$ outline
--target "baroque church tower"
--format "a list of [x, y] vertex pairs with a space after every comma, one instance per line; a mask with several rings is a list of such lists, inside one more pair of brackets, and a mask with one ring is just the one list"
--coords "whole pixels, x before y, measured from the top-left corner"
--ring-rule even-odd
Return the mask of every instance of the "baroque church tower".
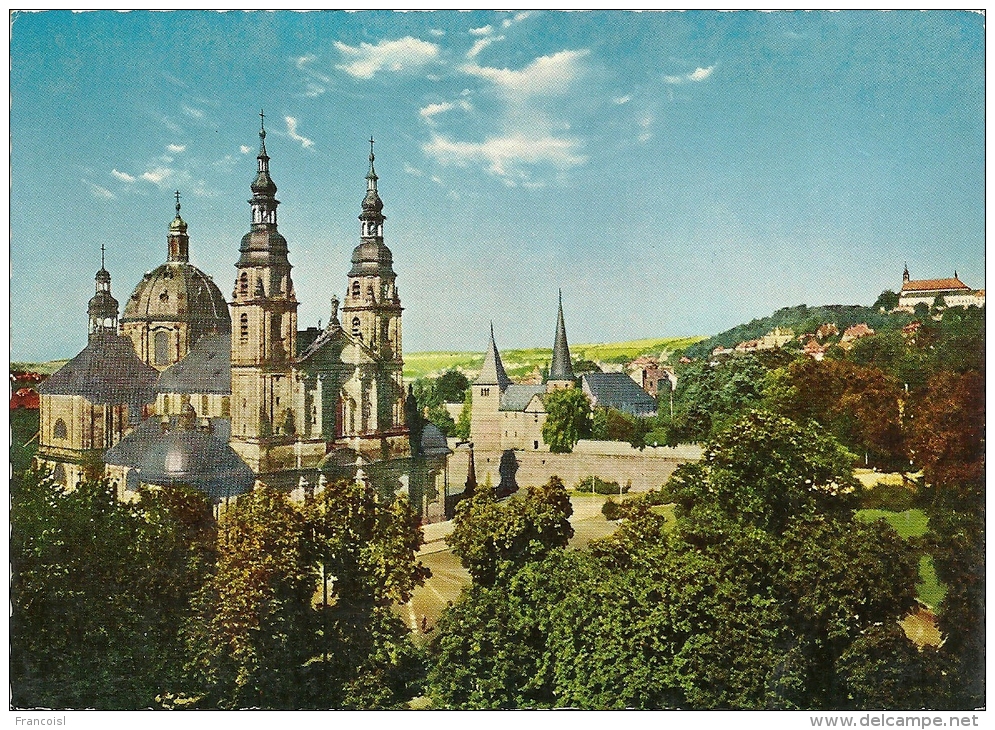
[[256, 474], [268, 470], [267, 455], [271, 448], [294, 440], [296, 428], [293, 406], [292, 364], [296, 353], [297, 323], [297, 303], [292, 280], [286, 239], [277, 230], [277, 187], [270, 176], [268, 155], [265, 146], [265, 128], [261, 122], [257, 175], [251, 185], [251, 229], [241, 240], [236, 280], [231, 303], [232, 336], [231, 341], [231, 445]]
[[402, 370], [401, 308], [391, 250], [384, 244], [384, 205], [378, 193], [373, 147], [374, 141], [371, 137], [366, 194], [362, 202], [360, 243], [353, 251], [342, 313], [342, 328], [366, 349], [376, 365], [374, 400], [364, 399], [359, 430], [363, 432], [384, 432], [403, 428], [405, 424]]

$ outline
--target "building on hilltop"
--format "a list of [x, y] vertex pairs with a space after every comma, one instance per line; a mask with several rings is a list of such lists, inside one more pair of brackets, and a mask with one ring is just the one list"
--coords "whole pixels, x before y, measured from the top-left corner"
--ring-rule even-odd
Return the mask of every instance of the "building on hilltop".
[[180, 216], [179, 192], [176, 192], [176, 214], [169, 226], [167, 241], [167, 261], [144, 276], [126, 302], [120, 323], [122, 333], [132, 340], [136, 353], [148, 364], [160, 371], [182, 360], [203, 335], [230, 333], [231, 325], [227, 302], [212, 278], [189, 262], [189, 240], [187, 223]]
[[959, 279], [956, 270], [952, 278], [939, 279], [911, 280], [907, 264], [903, 272], [903, 283], [900, 291], [898, 304], [894, 311], [913, 311], [918, 304], [924, 304], [929, 307], [937, 306], [956, 307], [985, 306], [985, 290], [973, 290]]

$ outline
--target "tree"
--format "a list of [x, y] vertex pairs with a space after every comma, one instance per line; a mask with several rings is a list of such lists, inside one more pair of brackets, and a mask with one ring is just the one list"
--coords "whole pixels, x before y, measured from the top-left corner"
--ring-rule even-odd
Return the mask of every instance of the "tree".
[[701, 462], [682, 465], [674, 473], [664, 490], [676, 502], [678, 522], [697, 534], [697, 538], [708, 542], [721, 539], [721, 529], [716, 533], [713, 524], [718, 517], [776, 532], [782, 532], [791, 517], [817, 513], [849, 517], [859, 504], [859, 485], [852, 473], [853, 456], [816, 425], [801, 426], [788, 419], [761, 411], [751, 411], [709, 444]]
[[470, 383], [467, 377], [461, 371], [450, 369], [437, 378], [435, 382], [435, 393], [437, 398], [444, 403], [455, 403], [462, 402], [466, 393], [470, 387]]
[[471, 499], [461, 501], [457, 507], [453, 530], [446, 541], [477, 584], [491, 586], [504, 573], [512, 572], [528, 562], [539, 560], [552, 550], [564, 547], [573, 535], [573, 529], [569, 523], [572, 507], [561, 480], [554, 475], [543, 487], [529, 487], [502, 502], [496, 500], [492, 490], [477, 490]]
[[453, 430], [452, 435], [458, 439], [464, 441], [469, 440], [471, 432], [472, 404], [472, 389], [468, 388], [465, 395], [462, 408]]
[[316, 586], [317, 549], [305, 525], [304, 515], [282, 494], [265, 486], [237, 499], [222, 515], [219, 526], [219, 554], [216, 572], [198, 595], [198, 611], [185, 630], [191, 658], [188, 665], [191, 682], [185, 693], [196, 697], [205, 706], [227, 709], [258, 707], [274, 709], [298, 706], [299, 690], [304, 684], [304, 664], [314, 654], [312, 597]]
[[592, 422], [591, 407], [587, 396], [578, 388], [567, 388], [547, 393], [544, 402], [547, 414], [541, 430], [543, 439], [553, 453], [570, 453], [578, 440], [591, 436]]
[[767, 402], [782, 414], [801, 422], [811, 419], [817, 421], [850, 449], [874, 458], [875, 463], [898, 467], [905, 463], [905, 448], [901, 423], [904, 395], [899, 383], [876, 367], [855, 365], [845, 361], [825, 360], [821, 362], [806, 360], [791, 363], [785, 374], [770, 381]]
[[890, 290], [884, 290], [879, 296], [872, 307], [877, 310], [883, 309], [885, 312], [889, 312], [893, 309], [898, 306], [899, 298], [898, 294]]
[[179, 628], [191, 613], [191, 594], [202, 584], [213, 565], [214, 532], [209, 503], [201, 494], [179, 488], [142, 493], [139, 502], [129, 503], [118, 501], [115, 488], [105, 480], [82, 482], [70, 491], [60, 486], [46, 472], [34, 470], [12, 481], [11, 520], [11, 685], [13, 706], [130, 709], [152, 707], [159, 692], [181, 681], [185, 649], [178, 639]]
[[922, 469], [927, 484], [949, 505], [973, 508], [983, 505], [985, 465], [984, 453], [985, 437], [985, 390], [984, 375], [975, 371], [970, 371], [962, 375], [949, 372], [941, 372], [931, 380], [924, 394], [911, 403], [907, 422], [909, 453], [914, 463]]

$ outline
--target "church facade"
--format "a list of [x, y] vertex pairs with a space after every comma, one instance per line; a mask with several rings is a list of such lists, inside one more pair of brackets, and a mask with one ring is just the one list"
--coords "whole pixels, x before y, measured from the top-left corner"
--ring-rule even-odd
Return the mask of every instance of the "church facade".
[[[297, 302], [287, 239], [278, 231], [276, 187], [272, 177], [262, 124], [257, 168], [251, 184], [250, 230], [241, 238], [231, 299], [227, 302], [213, 279], [190, 263], [188, 225], [180, 215], [179, 193], [167, 238], [167, 260], [138, 282], [118, 322], [118, 302], [110, 295], [110, 275], [102, 264], [89, 308], [89, 345], [40, 387], [42, 407], [38, 462], [52, 468], [60, 482], [70, 487], [83, 478], [106, 475], [130, 487], [139, 483], [192, 482], [214, 496], [233, 492], [192, 453], [174, 453], [178, 448], [216, 455], [226, 474], [243, 474], [239, 463], [246, 465], [256, 481], [289, 488], [314, 486], [322, 479], [359, 473], [383, 478], [385, 488], [395, 489], [411, 469], [402, 372], [402, 311], [391, 252], [384, 241], [384, 216], [371, 141], [365, 196], [361, 203], [359, 240], [346, 276], [344, 297], [330, 296], [331, 315], [326, 328], [297, 331]], [[170, 464], [185, 464], [186, 472], [170, 474]]]

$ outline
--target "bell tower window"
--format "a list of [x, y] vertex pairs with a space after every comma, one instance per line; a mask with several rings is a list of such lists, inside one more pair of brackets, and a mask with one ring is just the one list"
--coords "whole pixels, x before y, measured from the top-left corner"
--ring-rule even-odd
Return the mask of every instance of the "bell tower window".
[[361, 323], [359, 317], [354, 317], [352, 321], [352, 335], [357, 338], [362, 339], [362, 335], [360, 329]]
[[248, 339], [249, 329], [248, 320], [248, 316], [246, 313], [242, 313], [239, 320], [240, 324], [240, 338], [243, 342]]
[[66, 439], [68, 436], [68, 432], [66, 422], [60, 417], [55, 423], [53, 429], [53, 437], [59, 439]]
[[244, 296], [248, 296], [248, 276], [247, 272], [242, 272], [239, 279], [239, 293]]
[[361, 287], [360, 282], [357, 280], [352, 283], [352, 294], [353, 298], [359, 298], [361, 293]]

